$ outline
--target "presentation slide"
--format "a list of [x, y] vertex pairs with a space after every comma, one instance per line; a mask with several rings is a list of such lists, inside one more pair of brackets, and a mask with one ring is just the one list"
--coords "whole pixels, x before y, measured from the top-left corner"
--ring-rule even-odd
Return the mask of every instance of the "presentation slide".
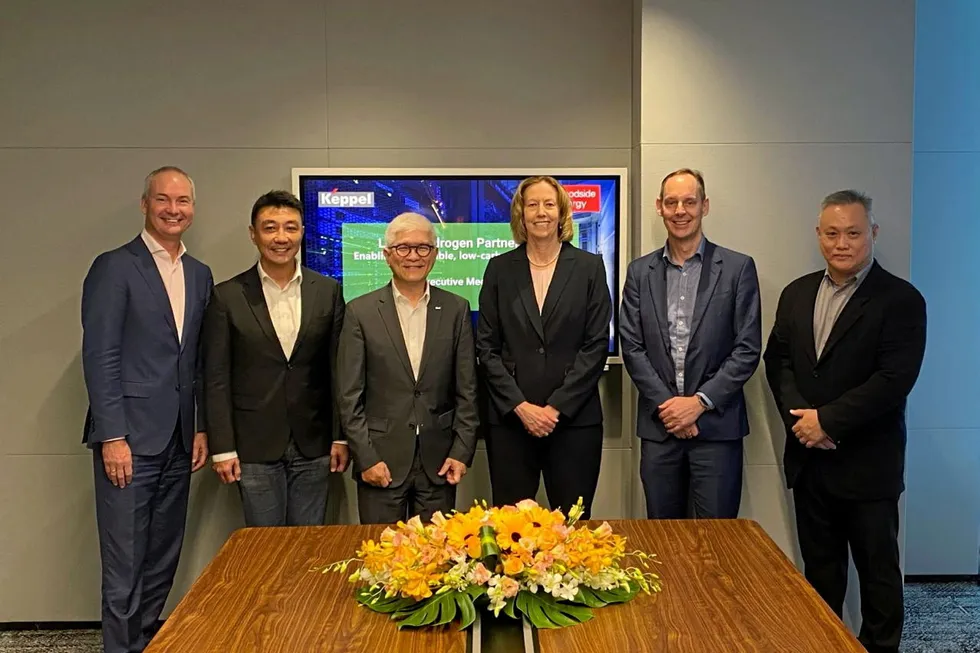
[[[412, 212], [426, 216], [434, 225], [437, 236], [437, 256], [429, 279], [432, 284], [467, 298], [473, 311], [477, 311], [484, 270], [490, 258], [517, 247], [510, 230], [510, 201], [522, 177], [474, 177], [378, 178], [301, 175], [299, 194], [304, 206], [306, 229], [303, 251], [304, 264], [341, 282], [347, 302], [387, 284], [392, 276], [383, 254], [387, 223], [399, 213]], [[559, 178], [573, 202], [574, 245], [603, 256], [612, 298], [618, 285], [618, 235], [620, 207], [620, 176]], [[610, 348], [615, 351], [615, 315], [610, 325]]]

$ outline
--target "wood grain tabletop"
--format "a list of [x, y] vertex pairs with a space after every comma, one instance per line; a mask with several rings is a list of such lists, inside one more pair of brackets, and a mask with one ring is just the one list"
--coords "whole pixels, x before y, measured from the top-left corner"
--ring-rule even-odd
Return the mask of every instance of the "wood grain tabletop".
[[[601, 608], [590, 622], [559, 630], [542, 630], [537, 634], [540, 653], [594, 653], [599, 645], [605, 651], [692, 653], [760, 652], [785, 653], [864, 653], [862, 647], [756, 522], [745, 520], [697, 521], [609, 521], [615, 532], [628, 536], [627, 548], [654, 552], [663, 564], [653, 566], [664, 582], [664, 592], [648, 596], [642, 593], [631, 603]], [[236, 530], [177, 606], [145, 653], [467, 653], [466, 635], [454, 627], [399, 631], [387, 616], [359, 607], [344, 573], [318, 573], [317, 567], [352, 556], [363, 539], [377, 539], [384, 527], [348, 525], [304, 528], [257, 528]]]
[[235, 531], [172, 613], [144, 653], [389, 653], [404, 651], [410, 653], [466, 653], [466, 633], [450, 628], [399, 631], [389, 617], [360, 607], [353, 598], [354, 586], [347, 581], [347, 574], [312, 571], [331, 562], [352, 557], [363, 539], [378, 538], [384, 526], [343, 526], [243, 529]]
[[638, 549], [656, 554], [663, 564], [653, 566], [663, 582], [663, 592], [650, 595], [641, 594], [628, 604], [602, 607], [591, 621], [564, 629], [538, 631], [540, 653], [594, 653], [599, 642], [605, 651], [692, 653], [764, 652], [769, 653], [865, 653], [862, 646], [807, 582], [803, 576], [756, 522], [747, 520], [661, 520], [655, 521], [609, 521], [615, 532], [627, 536], [627, 551]]

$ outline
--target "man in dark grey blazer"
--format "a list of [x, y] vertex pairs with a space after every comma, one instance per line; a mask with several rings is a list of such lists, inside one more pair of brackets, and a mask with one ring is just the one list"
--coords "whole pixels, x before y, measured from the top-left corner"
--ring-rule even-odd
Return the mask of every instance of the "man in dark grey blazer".
[[736, 518], [739, 510], [742, 478], [742, 439], [749, 431], [743, 387], [758, 366], [761, 349], [761, 313], [758, 277], [751, 257], [709, 243], [702, 233], [702, 219], [710, 210], [701, 173], [683, 168], [664, 177], [656, 206], [668, 231], [667, 246], [634, 261], [628, 268], [623, 294], [620, 329], [624, 363], [639, 392], [637, 434], [641, 439], [641, 479], [645, 490], [648, 518], [684, 518], [691, 503], [696, 518]]
[[342, 427], [352, 449], [361, 523], [394, 523], [419, 514], [426, 521], [437, 511], [448, 512], [454, 508], [456, 487], [474, 458], [477, 424], [475, 356], [469, 304], [464, 298], [430, 285], [426, 279], [436, 259], [436, 235], [432, 223], [422, 215], [407, 213], [394, 218], [386, 230], [384, 256], [393, 273], [392, 283], [349, 302], [340, 341], [337, 372], [338, 403]]
[[300, 265], [296, 259], [303, 233], [302, 204], [289, 191], [272, 191], [259, 197], [252, 207], [249, 233], [260, 254], [256, 265], [217, 286], [205, 316], [202, 338], [205, 363], [205, 404], [214, 469], [224, 483], [238, 482], [247, 526], [303, 526], [324, 524], [330, 472], [344, 471], [349, 457], [347, 444], [340, 442], [339, 427], [333, 399], [333, 372], [345, 306], [338, 282]]

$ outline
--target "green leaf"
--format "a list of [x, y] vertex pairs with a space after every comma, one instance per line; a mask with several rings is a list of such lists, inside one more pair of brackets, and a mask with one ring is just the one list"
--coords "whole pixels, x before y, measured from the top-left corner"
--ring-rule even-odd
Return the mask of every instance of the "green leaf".
[[466, 590], [466, 592], [470, 597], [474, 601], [475, 601], [486, 593], [486, 587], [484, 586], [474, 584], [469, 586]]
[[515, 612], [515, 606], [516, 600], [507, 600], [503, 609], [503, 613], [513, 620], [519, 618]]
[[532, 624], [539, 629], [547, 629], [556, 628], [557, 624], [550, 619], [545, 613], [542, 602], [532, 599], [526, 600], [527, 611], [527, 615]]
[[436, 600], [427, 599], [422, 606], [408, 617], [403, 619], [399, 622], [397, 627], [400, 629], [407, 626], [418, 627], [429, 625], [433, 623], [438, 617], [440, 610], [438, 597], [432, 597]]
[[599, 590], [594, 590], [595, 595], [601, 600], [607, 603], [622, 603], [627, 602], [633, 599], [639, 589], [638, 585], [630, 583], [628, 588], [618, 587], [616, 589], [607, 591]]
[[575, 603], [583, 604], [591, 608], [600, 608], [606, 606], [609, 602], [603, 600], [597, 596], [596, 592], [590, 588], [581, 585], [575, 599]]
[[439, 602], [440, 607], [440, 611], [438, 619], [433, 625], [438, 626], [447, 624], [456, 618], [457, 610], [457, 604], [453, 596], [447, 595], [442, 595]]
[[578, 605], [564, 601], [558, 601], [546, 593], [538, 594], [533, 594], [527, 591], [520, 591], [516, 600], [516, 608], [530, 620], [532, 624], [539, 628], [550, 628], [570, 626], [590, 620], [593, 616], [592, 610], [588, 607]]
[[460, 626], [459, 630], [463, 630], [472, 625], [476, 618], [476, 613], [473, 601], [469, 594], [465, 592], [458, 592], [453, 595], [460, 611]]

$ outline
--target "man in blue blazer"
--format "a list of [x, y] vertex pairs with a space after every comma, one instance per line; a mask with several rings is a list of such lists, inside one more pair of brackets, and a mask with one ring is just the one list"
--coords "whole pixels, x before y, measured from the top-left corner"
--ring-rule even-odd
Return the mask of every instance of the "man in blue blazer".
[[664, 177], [656, 204], [668, 232], [667, 246], [632, 262], [627, 271], [621, 309], [620, 332], [624, 363], [639, 393], [637, 434], [641, 440], [641, 473], [649, 519], [685, 518], [691, 505], [696, 518], [737, 518], [741, 496], [743, 437], [749, 433], [743, 387], [758, 366], [761, 351], [760, 296], [757, 272], [751, 257], [711, 244], [702, 233], [702, 220], [710, 208], [701, 173], [685, 167]]
[[172, 166], [153, 171], [146, 179], [140, 205], [145, 219], [143, 232], [126, 245], [97, 256], [84, 280], [81, 309], [83, 330], [82, 362], [90, 405], [82, 439], [93, 451], [97, 519], [102, 567], [102, 626], [105, 653], [141, 652], [153, 635], [173, 582], [183, 540], [191, 473], [203, 466], [207, 457], [207, 443], [196, 400], [200, 394], [198, 344], [201, 321], [214, 284], [209, 268], [187, 254], [180, 238], [193, 222], [195, 203], [194, 183], [187, 174]]

